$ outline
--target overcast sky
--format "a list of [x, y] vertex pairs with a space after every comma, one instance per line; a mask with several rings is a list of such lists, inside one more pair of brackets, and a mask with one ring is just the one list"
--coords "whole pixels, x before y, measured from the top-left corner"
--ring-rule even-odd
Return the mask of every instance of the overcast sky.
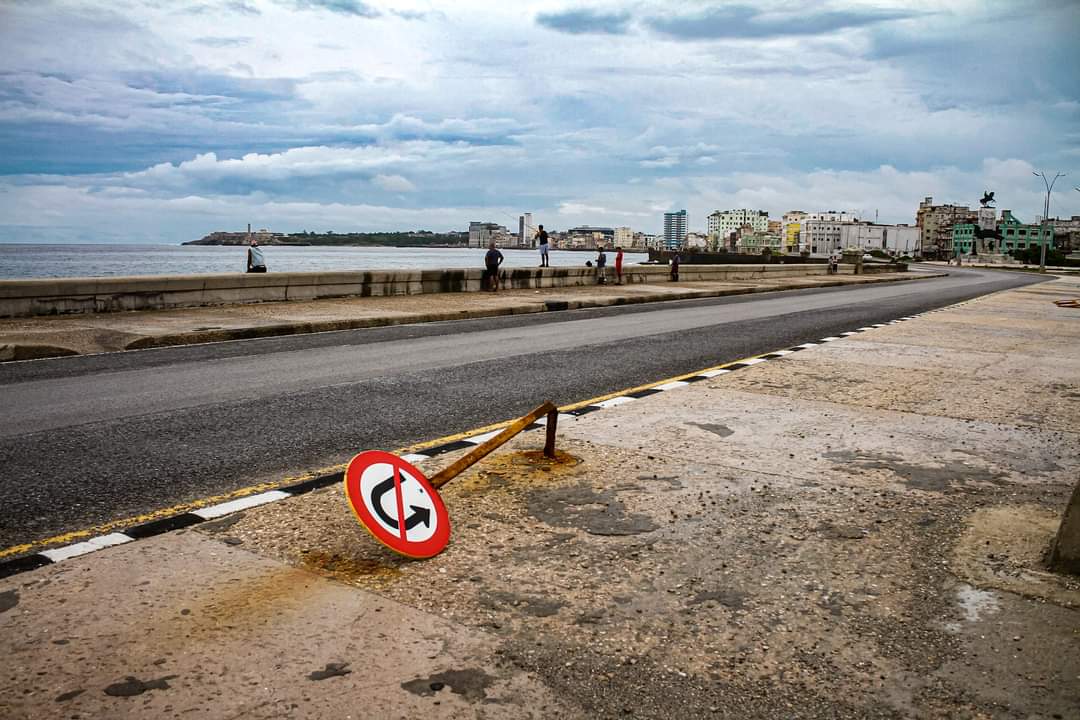
[[788, 210], [855, 210], [871, 220], [912, 223], [920, 199], [975, 205], [985, 188], [1026, 221], [1042, 212], [1044, 188], [1032, 169], [1071, 172], [1056, 187], [1050, 214], [1080, 214], [1080, 29], [1079, 0], [951, 2], [947, 0], [878, 2], [542, 2], [287, 0], [52, 2], [48, 0], [0, 0], [0, 242], [180, 242], [249, 223], [279, 231], [465, 229], [471, 219], [514, 226], [521, 211], [555, 229], [589, 223], [659, 232], [664, 211], [687, 208], [691, 230], [703, 230], [710, 211], [740, 207], [767, 210], [774, 218]]

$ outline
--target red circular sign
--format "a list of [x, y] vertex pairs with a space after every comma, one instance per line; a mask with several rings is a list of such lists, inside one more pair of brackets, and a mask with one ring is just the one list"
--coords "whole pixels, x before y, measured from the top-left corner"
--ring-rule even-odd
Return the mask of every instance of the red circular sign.
[[345, 492], [352, 510], [365, 529], [377, 540], [392, 550], [413, 559], [431, 558], [442, 551], [448, 543], [450, 534], [449, 518], [442, 500], [422, 472], [406, 461], [390, 453], [379, 451], [365, 451], [355, 456], [348, 464], [344, 478]]

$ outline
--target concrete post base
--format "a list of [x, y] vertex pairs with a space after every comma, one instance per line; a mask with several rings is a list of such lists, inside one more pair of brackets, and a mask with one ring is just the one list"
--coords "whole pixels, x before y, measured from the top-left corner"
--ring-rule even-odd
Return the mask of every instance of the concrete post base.
[[1078, 482], [1065, 509], [1059, 529], [1051, 548], [1049, 556], [1049, 564], [1053, 570], [1071, 573], [1080, 574], [1080, 484]]

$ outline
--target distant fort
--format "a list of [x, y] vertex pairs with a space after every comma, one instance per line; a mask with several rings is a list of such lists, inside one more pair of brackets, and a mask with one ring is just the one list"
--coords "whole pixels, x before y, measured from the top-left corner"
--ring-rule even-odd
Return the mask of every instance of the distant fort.
[[183, 243], [183, 245], [238, 246], [249, 244], [252, 239], [263, 245], [294, 246], [380, 246], [403, 247], [466, 247], [468, 243], [468, 232], [435, 233], [423, 230], [412, 231], [364, 233], [338, 233], [331, 231], [324, 233], [303, 232], [290, 234], [269, 232], [266, 228], [255, 231], [237, 232], [215, 231], [199, 239]]

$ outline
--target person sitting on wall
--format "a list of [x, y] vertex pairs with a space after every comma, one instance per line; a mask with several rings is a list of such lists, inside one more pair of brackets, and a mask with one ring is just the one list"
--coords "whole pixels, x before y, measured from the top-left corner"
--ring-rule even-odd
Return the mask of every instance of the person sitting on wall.
[[256, 240], [252, 239], [247, 252], [247, 268], [246, 272], [251, 273], [263, 273], [267, 272], [264, 255]]

